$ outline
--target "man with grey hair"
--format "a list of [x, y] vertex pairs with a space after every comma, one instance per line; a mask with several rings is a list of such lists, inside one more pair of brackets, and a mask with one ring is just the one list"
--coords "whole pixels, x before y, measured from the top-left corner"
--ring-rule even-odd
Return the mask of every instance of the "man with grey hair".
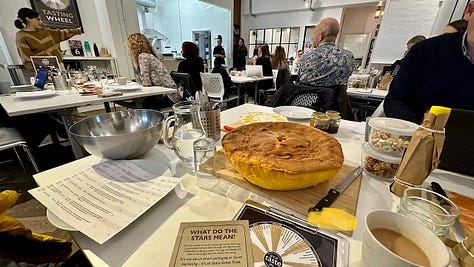
[[339, 22], [334, 18], [325, 18], [316, 26], [313, 35], [313, 44], [314, 48], [303, 55], [298, 73], [300, 83], [304, 85], [330, 87], [342, 85], [346, 85], [348, 79], [351, 74], [354, 63], [354, 58], [352, 52], [337, 47], [335, 43], [339, 30]]

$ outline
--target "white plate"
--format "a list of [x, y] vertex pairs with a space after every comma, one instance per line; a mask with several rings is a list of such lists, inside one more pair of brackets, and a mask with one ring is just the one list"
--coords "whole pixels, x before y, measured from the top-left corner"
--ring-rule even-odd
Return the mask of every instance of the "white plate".
[[273, 109], [273, 112], [291, 119], [310, 119], [314, 110], [308, 108], [296, 106], [281, 106]]
[[[167, 166], [163, 164], [163, 159], [161, 157], [153, 160], [139, 159], [131, 160], [134, 164], [142, 168], [150, 173], [154, 174], [158, 176], [172, 176], [171, 171]], [[47, 210], [47, 218], [50, 223], [57, 228], [62, 229], [68, 231], [77, 231], [77, 229], [71, 226], [62, 220], [49, 210]]]
[[108, 87], [114, 91], [132, 91], [139, 90], [140, 88], [139, 84], [135, 83], [131, 83], [131, 84], [122, 85], [112, 84]]
[[58, 94], [56, 91], [50, 90], [42, 90], [40, 91], [22, 92], [16, 92], [14, 97], [17, 98], [38, 98], [49, 97], [54, 96]]

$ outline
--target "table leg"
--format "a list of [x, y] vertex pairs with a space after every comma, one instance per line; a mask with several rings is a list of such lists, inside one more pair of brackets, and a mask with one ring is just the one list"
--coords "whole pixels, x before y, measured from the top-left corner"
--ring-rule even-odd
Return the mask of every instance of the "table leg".
[[260, 104], [258, 102], [258, 81], [256, 81], [255, 84], [255, 91], [254, 100], [254, 104], [258, 104], [256, 105]]
[[237, 102], [237, 106], [241, 105], [240, 104], [241, 92], [241, 85], [239, 82], [237, 85], [237, 97], [238, 95]]
[[105, 102], [103, 103], [104, 107], [104, 108], [107, 113], [111, 112], [110, 103], [111, 102]]
[[88, 155], [88, 153], [84, 151], [82, 147], [74, 138], [71, 134], [70, 135], [69, 128], [73, 125], [72, 114], [74, 108], [70, 109], [64, 109], [58, 112], [62, 119], [62, 121], [66, 129], [71, 146], [74, 154], [77, 160], [78, 159], [84, 157]]

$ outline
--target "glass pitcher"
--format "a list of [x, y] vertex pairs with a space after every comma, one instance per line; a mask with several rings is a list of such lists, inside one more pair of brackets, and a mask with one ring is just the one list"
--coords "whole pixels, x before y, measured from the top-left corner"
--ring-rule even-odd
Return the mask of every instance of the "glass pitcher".
[[[194, 101], [183, 101], [175, 104], [173, 106], [174, 115], [167, 118], [165, 122], [164, 142], [167, 147], [174, 150], [176, 154], [188, 167], [192, 167], [194, 160], [193, 145], [194, 141], [202, 138], [206, 135], [202, 125], [199, 113], [200, 107], [198, 103]], [[171, 138], [169, 134], [170, 126], [174, 122], [173, 132]]]

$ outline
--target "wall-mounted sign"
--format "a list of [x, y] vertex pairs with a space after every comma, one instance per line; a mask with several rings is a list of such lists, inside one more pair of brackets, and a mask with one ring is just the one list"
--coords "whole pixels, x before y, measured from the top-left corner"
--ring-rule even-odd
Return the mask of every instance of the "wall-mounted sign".
[[80, 16], [76, 0], [30, 0], [31, 5], [34, 10], [38, 12], [40, 16], [44, 23], [44, 27], [62, 29], [82, 27]]

